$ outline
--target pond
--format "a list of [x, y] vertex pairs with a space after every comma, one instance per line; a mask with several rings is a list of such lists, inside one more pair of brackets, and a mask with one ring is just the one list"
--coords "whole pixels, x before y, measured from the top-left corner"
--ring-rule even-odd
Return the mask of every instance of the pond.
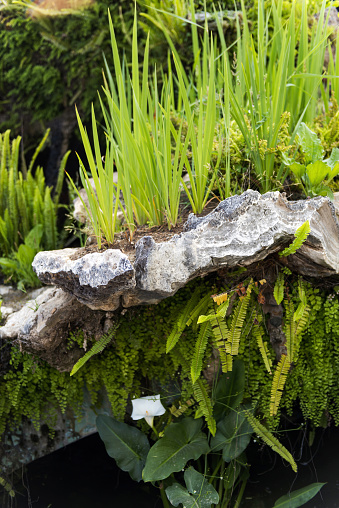
[[[1, 508], [88, 508], [162, 508], [162, 504], [155, 488], [131, 481], [128, 474], [121, 472], [115, 465], [114, 460], [109, 457], [98, 434], [94, 434], [32, 463], [23, 471], [16, 472], [14, 476], [16, 495], [12, 506], [7, 498], [0, 498]], [[305, 431], [301, 430], [285, 432], [284, 436], [279, 436], [285, 446], [293, 447], [298, 463], [298, 475], [293, 474], [290, 466], [286, 464], [266, 446], [253, 442], [248, 449], [248, 461], [251, 465], [250, 477], [240, 508], [272, 508], [276, 500], [290, 490], [296, 490], [314, 482], [327, 482], [320, 493], [311, 501], [305, 504], [305, 508], [339, 508], [339, 428], [332, 427], [317, 430], [312, 447], [308, 445]]]

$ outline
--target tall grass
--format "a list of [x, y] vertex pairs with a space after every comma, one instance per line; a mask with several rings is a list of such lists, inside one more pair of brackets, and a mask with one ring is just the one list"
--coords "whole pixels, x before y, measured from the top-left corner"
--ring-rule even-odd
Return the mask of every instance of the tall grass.
[[[289, 171], [282, 163], [279, 168], [275, 159], [283, 123], [289, 113], [291, 144], [301, 121], [311, 121], [316, 115], [323, 77], [323, 64], [328, 35], [324, 0], [318, 22], [309, 30], [307, 15], [307, 0], [303, 0], [301, 17], [297, 25], [294, 2], [289, 20], [283, 25], [282, 16], [283, 0], [272, 2], [270, 9], [265, 9], [264, 0], [258, 0], [257, 41], [251, 37], [244, 2], [242, 0], [243, 24], [237, 19], [237, 40], [231, 48], [227, 46], [219, 18], [215, 12], [219, 35], [210, 35], [206, 22], [201, 36], [195, 21], [194, 2], [190, 0], [191, 16], [190, 22], [194, 57], [191, 72], [185, 70], [168, 31], [163, 30], [172, 52], [167, 61], [168, 72], [162, 74], [162, 85], [158, 84], [157, 69], [149, 76], [149, 38], [146, 42], [143, 58], [139, 60], [136, 14], [134, 18], [131, 65], [120, 57], [110, 14], [109, 23], [112, 46], [113, 69], [105, 60], [104, 86], [100, 98], [106, 133], [106, 163], [103, 169], [93, 112], [94, 157], [87, 135], [79, 122], [90, 168], [96, 184], [98, 201], [103, 203], [97, 206], [83, 166], [82, 177], [91, 196], [90, 203], [93, 226], [97, 235], [103, 234], [113, 242], [117, 207], [121, 205], [131, 237], [137, 224], [160, 224], [166, 221], [170, 229], [178, 220], [181, 184], [195, 213], [202, 211], [217, 180], [221, 198], [231, 195], [230, 125], [235, 120], [242, 134], [255, 171], [255, 178], [261, 191], [265, 192], [280, 186]], [[217, 178], [221, 160], [225, 161], [225, 177], [223, 187]], [[171, 118], [173, 111], [181, 120], [178, 130], [174, 128]], [[109, 183], [113, 175], [113, 166], [118, 172], [118, 185]], [[189, 175], [189, 184], [185, 184], [182, 179], [183, 169]], [[331, 73], [336, 74], [339, 66], [331, 60]], [[120, 190], [123, 196], [123, 204], [118, 202]], [[115, 208], [107, 204], [115, 197]]]

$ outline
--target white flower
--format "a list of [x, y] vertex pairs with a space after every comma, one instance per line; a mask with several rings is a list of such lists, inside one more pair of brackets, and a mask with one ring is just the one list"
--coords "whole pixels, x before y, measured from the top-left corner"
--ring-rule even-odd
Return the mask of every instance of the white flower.
[[153, 420], [155, 416], [159, 416], [165, 413], [165, 409], [160, 401], [160, 394], [152, 396], [147, 396], [140, 398], [132, 400], [133, 410], [131, 416], [133, 420], [138, 420], [144, 418], [149, 425], [153, 428]]

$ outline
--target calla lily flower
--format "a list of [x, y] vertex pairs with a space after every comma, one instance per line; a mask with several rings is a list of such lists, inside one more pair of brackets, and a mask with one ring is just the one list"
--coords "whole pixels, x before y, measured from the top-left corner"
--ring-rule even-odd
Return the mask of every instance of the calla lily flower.
[[165, 409], [162, 404], [160, 400], [160, 394], [156, 395], [148, 396], [132, 400], [133, 410], [131, 416], [133, 420], [138, 420], [144, 418], [149, 425], [153, 428], [153, 420], [155, 416], [159, 416], [165, 413]]

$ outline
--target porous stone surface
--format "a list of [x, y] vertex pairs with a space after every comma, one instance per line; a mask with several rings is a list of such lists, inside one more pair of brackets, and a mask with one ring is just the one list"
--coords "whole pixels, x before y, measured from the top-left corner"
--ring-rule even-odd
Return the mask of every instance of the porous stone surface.
[[148, 235], [137, 241], [135, 255], [129, 259], [122, 251], [112, 249], [99, 253], [87, 254], [80, 258], [74, 249], [38, 253], [33, 263], [33, 267], [41, 281], [48, 284], [55, 284], [73, 294], [80, 301], [92, 309], [115, 310], [120, 306], [128, 307], [142, 303], [156, 303], [172, 295], [191, 280], [222, 268], [230, 269], [236, 266], [247, 266], [260, 261], [291, 243], [295, 232], [305, 221], [309, 220], [311, 232], [307, 240], [297, 253], [284, 259], [285, 264], [302, 275], [317, 277], [336, 275], [339, 271], [339, 227], [333, 203], [326, 197], [290, 202], [278, 192], [271, 192], [264, 195], [250, 189], [241, 195], [233, 196], [223, 201], [207, 216], [200, 218], [191, 213], [184, 227], [184, 231], [165, 242], [157, 243]]
[[125, 292], [133, 291], [135, 287], [135, 274], [133, 266], [127, 256], [117, 249], [109, 249], [103, 252], [91, 253], [77, 259], [77, 249], [65, 249], [51, 252], [46, 256], [47, 252], [41, 252], [35, 257], [33, 267], [43, 283], [58, 285], [76, 296], [78, 300], [92, 309], [113, 310], [120, 306], [120, 295]]
[[4, 325], [0, 329], [0, 341], [9, 341], [19, 346], [21, 350], [34, 354], [46, 361], [52, 366], [61, 371], [70, 371], [77, 360], [83, 355], [83, 350], [74, 347], [71, 351], [67, 350], [67, 339], [71, 331], [82, 330], [85, 336], [100, 338], [106, 330], [105, 321], [111, 317], [104, 312], [95, 312], [79, 302], [74, 296], [58, 288], [52, 287], [43, 289], [36, 299], [28, 301], [22, 309], [10, 315]]

